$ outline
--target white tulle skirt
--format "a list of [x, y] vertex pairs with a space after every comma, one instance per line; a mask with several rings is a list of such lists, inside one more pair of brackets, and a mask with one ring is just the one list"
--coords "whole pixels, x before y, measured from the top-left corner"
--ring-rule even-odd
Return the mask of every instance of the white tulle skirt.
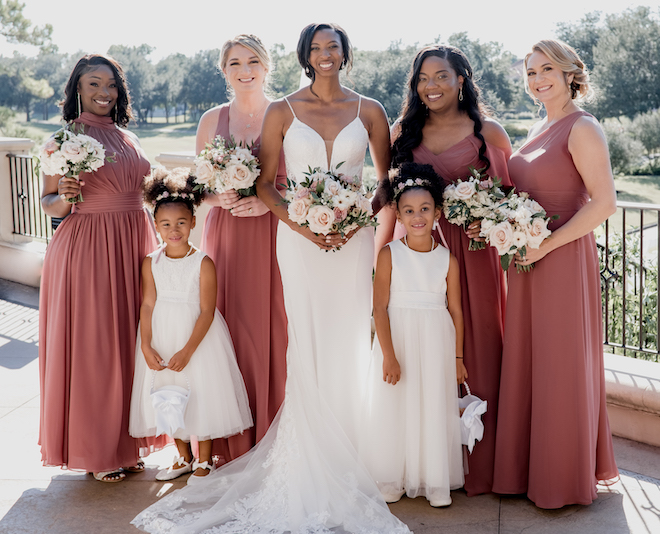
[[285, 400], [271, 427], [259, 444], [246, 454], [214, 472], [198, 484], [176, 491], [145, 510], [132, 521], [138, 527], [153, 533], [318, 533], [352, 533], [363, 534], [408, 533], [407, 527], [392, 515], [344, 429], [344, 424], [357, 438], [358, 400], [363, 398], [362, 388], [353, 373], [362, 373], [362, 387], [369, 359], [371, 271], [373, 256], [373, 230], [361, 229], [340, 252], [326, 253], [281, 223], [278, 235], [278, 252], [289, 325], [289, 345], [287, 353], [287, 378]]
[[401, 380], [394, 386], [383, 381], [383, 355], [378, 338], [375, 339], [361, 429], [359, 450], [364, 461], [386, 500], [395, 501], [405, 493], [410, 497], [425, 496], [432, 504], [443, 505], [450, 503], [450, 490], [462, 487], [464, 483], [455, 360], [455, 329], [447, 309], [421, 309], [389, 307], [393, 347], [401, 368]]

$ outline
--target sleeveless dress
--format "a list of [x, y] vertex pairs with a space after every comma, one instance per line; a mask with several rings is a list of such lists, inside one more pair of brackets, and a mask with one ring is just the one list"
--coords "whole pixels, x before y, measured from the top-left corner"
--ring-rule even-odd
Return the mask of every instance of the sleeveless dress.
[[74, 122], [85, 126], [84, 133], [103, 143], [107, 155], [114, 154], [116, 162], [107, 162], [96, 173], [80, 175], [85, 182], [82, 190], [84, 202], [76, 204], [57, 229], [45, 255], [40, 295], [40, 341], [39, 346], [41, 415], [39, 440], [44, 464], [98, 472], [137, 464], [139, 442], [128, 435], [130, 401], [133, 378], [136, 335], [141, 298], [140, 285], [140, 265], [145, 256], [157, 246], [153, 225], [142, 204], [141, 184], [151, 167], [143, 151], [125, 131], [116, 127], [111, 118], [84, 112]]
[[[185, 428], [179, 428], [171, 437], [189, 442], [191, 435], [201, 441], [236, 434], [251, 426], [252, 422], [245, 385], [237, 365], [230, 335], [225, 321], [216, 308], [213, 322], [182, 373], [166, 369], [155, 371], [148, 368], [141, 347], [141, 336], [138, 328], [135, 373], [131, 406], [129, 433], [135, 437], [155, 436], [157, 432], [156, 417], [150, 395], [152, 384], [154, 389], [173, 384], [190, 390], [184, 416]], [[149, 255], [157, 293], [157, 297], [152, 316], [152, 346], [166, 363], [188, 342], [200, 313], [200, 271], [204, 253], [199, 250], [184, 258], [168, 258], [162, 248]]]
[[[281, 268], [288, 322], [287, 378], [285, 397], [281, 410], [263, 439], [248, 453], [212, 473], [195, 486], [188, 486], [163, 498], [136, 517], [132, 523], [148, 532], [187, 533], [241, 533], [252, 532], [285, 533], [357, 533], [408, 533], [407, 527], [392, 515], [341, 425], [354, 423], [343, 408], [361, 396], [353, 389], [353, 374], [359, 372], [358, 356], [369, 360], [371, 271], [373, 263], [373, 231], [364, 227], [337, 253], [326, 253], [281, 222], [277, 240], [278, 260]], [[295, 117], [284, 138], [284, 150], [289, 178], [299, 180], [309, 165], [328, 169], [325, 141], [310, 127]], [[334, 142], [332, 165], [345, 160], [344, 173], [361, 175], [369, 135], [357, 116], [338, 135]], [[337, 404], [337, 395], [330, 388], [348, 397], [350, 401]], [[336, 381], [322, 375], [329, 371]]]
[[[461, 289], [461, 300], [464, 319], [464, 362], [469, 375], [468, 382], [473, 393], [488, 402], [488, 408], [483, 417], [484, 435], [468, 457], [468, 466], [465, 477], [465, 491], [471, 496], [490, 492], [492, 488], [495, 440], [504, 323], [503, 319], [506, 300], [506, 285], [496, 248], [487, 246], [484, 250], [468, 251], [469, 239], [461, 227], [448, 223], [443, 214], [438, 223], [447, 241], [449, 249], [458, 260]], [[413, 150], [414, 162], [432, 165], [437, 173], [448, 183], [467, 178], [470, 174], [469, 167], [480, 168], [484, 166], [478, 155], [481, 142], [476, 136], [470, 135], [437, 156], [422, 144]], [[498, 148], [486, 143], [486, 156], [491, 164], [487, 174], [500, 178], [504, 187], [511, 185], [504, 152]]]
[[[222, 456], [227, 462], [245, 453], [261, 439], [269, 427], [283, 400], [286, 375], [287, 324], [279, 269], [276, 258], [275, 247], [278, 218], [270, 212], [258, 217], [235, 218], [228, 210], [216, 206], [210, 210], [205, 220], [201, 247], [215, 263], [217, 277], [217, 293], [216, 306], [226, 321], [234, 344], [237, 362], [245, 381], [254, 422], [253, 427], [226, 440], [219, 440], [213, 443], [213, 454]], [[221, 106], [215, 134], [229, 140], [229, 104]], [[281, 159], [277, 182], [279, 188], [287, 188], [283, 157]], [[260, 137], [253, 146], [253, 153], [258, 157]]]
[[[590, 504], [596, 497], [596, 481], [617, 477], [618, 472], [614, 459], [606, 405], [602, 340], [601, 295], [598, 257], [593, 232], [551, 252], [539, 261], [531, 272], [518, 274], [515, 268], [509, 270], [509, 284], [497, 437], [494, 492], [510, 494], [526, 494], [540, 508], [559, 508], [568, 504]], [[517, 188], [528, 193], [544, 207], [549, 215], [559, 214], [560, 218], [550, 223], [551, 231], [565, 224], [590, 198], [568, 150], [568, 138], [575, 121], [588, 113], [579, 111], [565, 117], [523, 145], [510, 159], [510, 174]]]
[[360, 454], [386, 500], [395, 501], [405, 492], [408, 497], [424, 496], [435, 506], [451, 504], [450, 490], [462, 487], [464, 483], [459, 411], [456, 382], [456, 332], [446, 301], [446, 280], [451, 253], [440, 245], [433, 251], [422, 253], [410, 249], [399, 240], [390, 243], [392, 267], [388, 312], [394, 349], [401, 368], [401, 380], [394, 386], [383, 381], [383, 354], [377, 336], [374, 343], [360, 442]]

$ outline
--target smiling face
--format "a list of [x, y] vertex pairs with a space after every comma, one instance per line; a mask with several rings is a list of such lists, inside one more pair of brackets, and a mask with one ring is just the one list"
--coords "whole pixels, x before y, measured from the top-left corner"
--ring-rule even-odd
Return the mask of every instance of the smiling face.
[[566, 74], [543, 53], [539, 51], [535, 51], [528, 58], [526, 64], [526, 81], [528, 85], [530, 95], [535, 99], [545, 104], [556, 100], [562, 102], [570, 98], [570, 93], [569, 86], [573, 79], [573, 74]]
[[396, 212], [397, 218], [405, 227], [409, 236], [420, 237], [430, 235], [433, 228], [434, 222], [440, 215], [440, 208], [436, 206], [435, 202], [431, 194], [428, 190], [421, 188], [412, 188], [403, 192], [398, 199]]
[[341, 38], [337, 32], [331, 29], [322, 29], [315, 33], [312, 40], [309, 57], [309, 61], [317, 76], [322, 75], [334, 75], [338, 73], [344, 60], [344, 53], [341, 42]]
[[423, 103], [432, 111], [438, 111], [450, 107], [454, 107], [458, 108], [458, 97], [459, 89], [462, 85], [464, 80], [462, 76], [458, 76], [447, 60], [436, 56], [428, 56], [422, 63], [418, 77], [417, 92]]
[[257, 55], [249, 49], [241, 45], [234, 45], [229, 51], [223, 71], [226, 79], [234, 91], [238, 92], [258, 90], [263, 90], [264, 83], [268, 72]]
[[156, 228], [163, 241], [168, 246], [168, 251], [187, 250], [189, 237], [192, 230], [195, 226], [195, 218], [184, 202], [170, 202], [161, 205], [156, 212], [154, 219]]
[[90, 112], [96, 115], [105, 116], [110, 115], [117, 101], [119, 92], [113, 71], [108, 65], [100, 65], [80, 76], [77, 89], [80, 96], [82, 108], [82, 112]]

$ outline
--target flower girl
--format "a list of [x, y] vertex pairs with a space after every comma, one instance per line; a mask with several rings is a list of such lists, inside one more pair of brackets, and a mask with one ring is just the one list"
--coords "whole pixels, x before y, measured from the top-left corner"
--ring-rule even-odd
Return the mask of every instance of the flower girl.
[[[142, 266], [143, 301], [141, 305], [129, 430], [133, 437], [146, 437], [165, 433], [174, 438], [178, 451], [172, 467], [159, 471], [157, 480], [169, 480], [194, 470], [187, 484], [195, 483], [215, 469], [211, 454], [212, 439], [236, 434], [251, 426], [252, 422], [245, 386], [236, 362], [233, 346], [225, 321], [216, 309], [216, 272], [212, 260], [187, 242], [195, 223], [194, 209], [201, 201], [201, 192], [193, 191], [194, 179], [185, 168], [170, 172], [156, 168], [144, 183], [144, 201], [153, 211], [156, 227], [164, 245], [146, 257]], [[190, 444], [191, 435], [199, 441], [199, 459], [194, 461]]]
[[443, 182], [430, 165], [406, 163], [391, 172], [390, 179], [383, 184], [390, 202], [396, 203], [396, 216], [408, 232], [405, 237], [384, 247], [378, 255], [374, 284], [374, 318], [376, 327], [360, 447], [361, 455], [387, 502], [397, 502], [404, 493], [409, 497], [425, 496], [434, 507], [451, 505], [450, 491], [464, 485], [457, 385], [468, 377], [463, 362], [463, 326], [458, 265], [454, 256], [433, 239], [432, 230], [441, 212]]

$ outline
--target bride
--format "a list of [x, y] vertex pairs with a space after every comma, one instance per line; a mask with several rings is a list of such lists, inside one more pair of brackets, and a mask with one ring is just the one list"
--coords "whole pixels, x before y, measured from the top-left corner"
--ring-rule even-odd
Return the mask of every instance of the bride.
[[385, 178], [389, 164], [389, 129], [383, 106], [340, 85], [339, 70], [350, 69], [353, 54], [345, 30], [334, 24], [312, 24], [303, 29], [298, 44], [298, 58], [312, 84], [270, 105], [262, 126], [261, 173], [257, 186], [258, 195], [279, 219], [277, 249], [288, 320], [287, 379], [284, 404], [262, 441], [244, 456], [224, 466], [200, 482], [165, 497], [138, 515], [132, 523], [148, 532], [227, 533], [408, 533], [407, 527], [392, 515], [355, 450], [358, 417], [370, 351], [371, 276], [374, 250], [374, 231], [367, 227], [343, 238], [340, 234], [317, 235], [291, 221], [275, 183], [280, 151], [284, 150], [288, 178], [297, 182], [309, 168], [335, 169], [342, 162], [341, 173], [360, 177], [368, 144], [379, 179]]

